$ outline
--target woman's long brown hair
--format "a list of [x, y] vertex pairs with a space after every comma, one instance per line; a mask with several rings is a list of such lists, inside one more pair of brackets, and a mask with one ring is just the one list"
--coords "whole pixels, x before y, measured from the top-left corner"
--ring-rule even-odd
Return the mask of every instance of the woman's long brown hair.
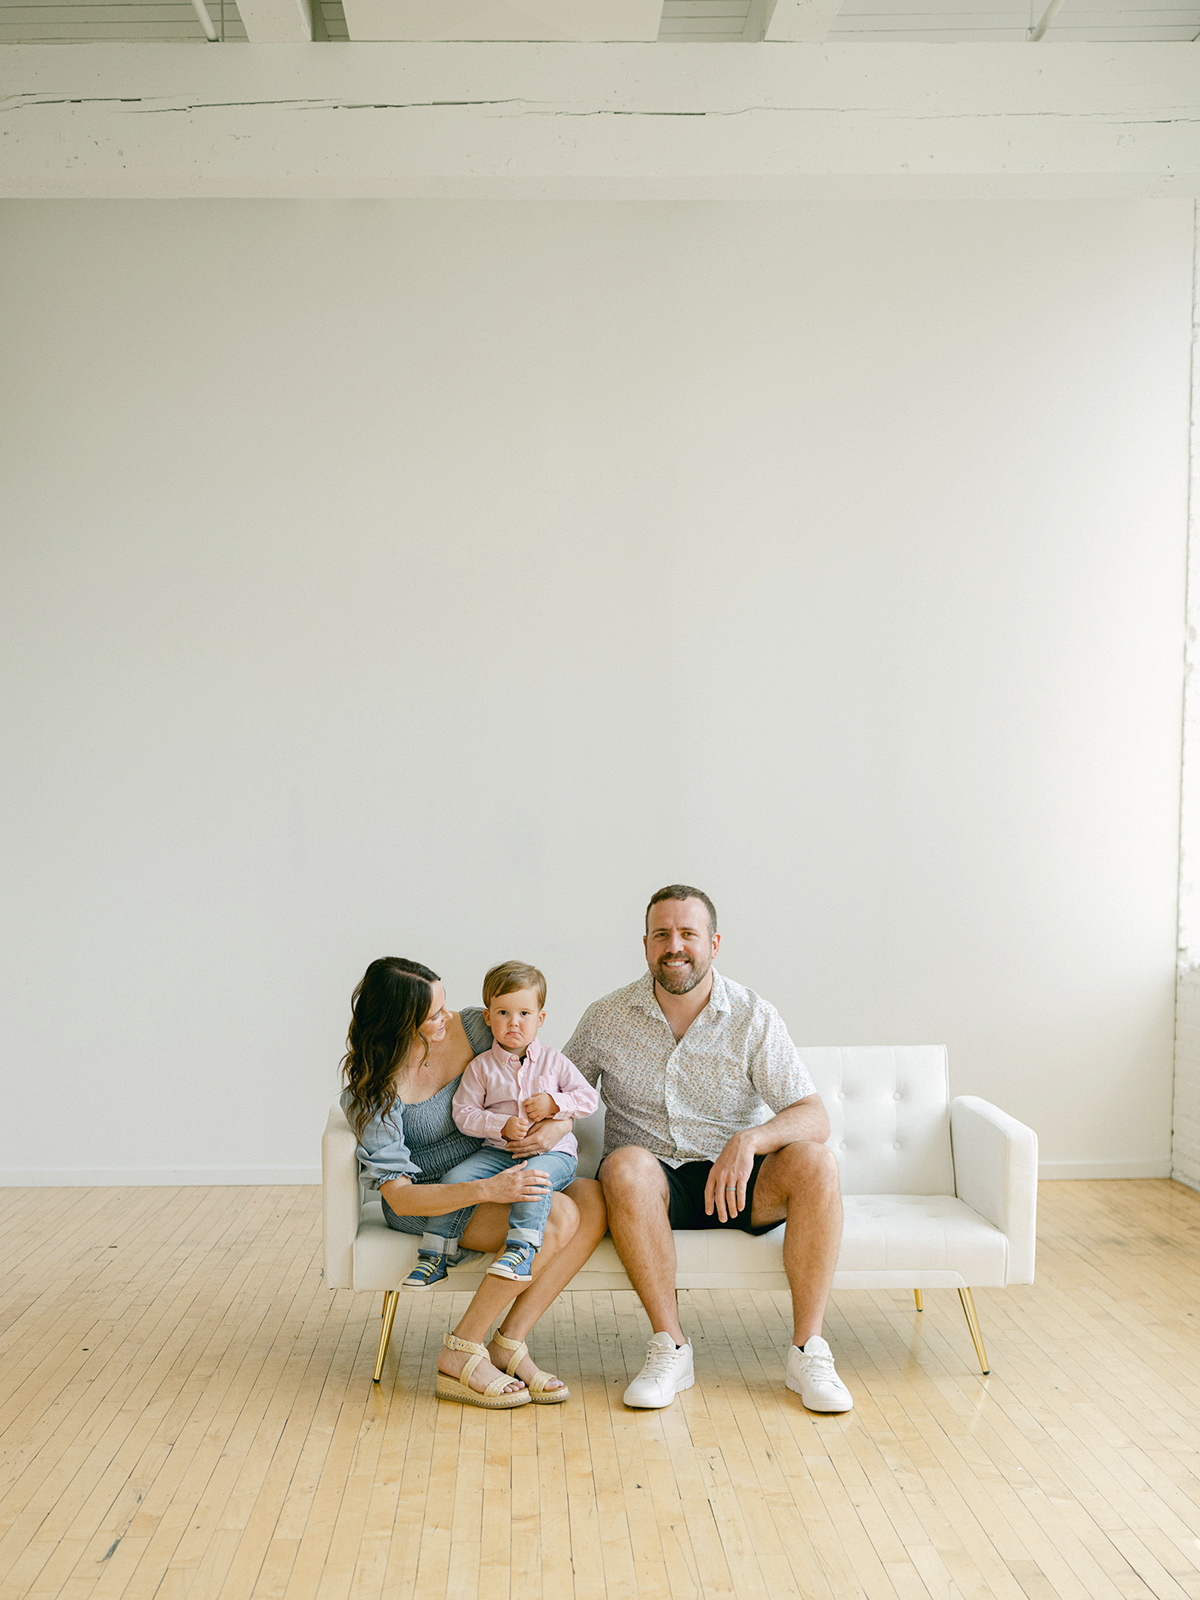
[[363, 1130], [375, 1115], [386, 1118], [397, 1101], [396, 1070], [406, 1060], [432, 1007], [432, 985], [440, 981], [438, 975], [423, 965], [403, 958], [385, 957], [372, 962], [352, 995], [352, 1018], [347, 1038], [347, 1050], [340, 1067], [354, 1104], [351, 1122], [356, 1139], [361, 1141]]

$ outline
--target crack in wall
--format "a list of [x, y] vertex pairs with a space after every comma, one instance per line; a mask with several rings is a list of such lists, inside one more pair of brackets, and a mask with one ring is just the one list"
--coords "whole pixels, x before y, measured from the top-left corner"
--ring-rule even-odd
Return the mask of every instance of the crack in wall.
[[1200, 109], [1167, 115], [1139, 115], [1127, 112], [1034, 110], [1030, 111], [919, 112], [890, 107], [858, 107], [756, 103], [741, 107], [688, 109], [641, 107], [592, 107], [579, 109], [516, 97], [482, 99], [373, 102], [287, 98], [207, 101], [189, 100], [172, 104], [154, 104], [139, 96], [53, 97], [32, 94], [9, 96], [0, 101], [0, 113], [66, 105], [126, 105], [135, 107], [137, 115], [187, 114], [198, 111], [273, 107], [303, 111], [402, 111], [436, 109], [484, 109], [516, 106], [523, 115], [571, 118], [637, 117], [724, 118], [758, 114], [846, 116], [872, 116], [915, 123], [962, 121], [980, 123], [991, 121], [1059, 120], [1102, 123], [1114, 127], [1182, 127], [1200, 125]]

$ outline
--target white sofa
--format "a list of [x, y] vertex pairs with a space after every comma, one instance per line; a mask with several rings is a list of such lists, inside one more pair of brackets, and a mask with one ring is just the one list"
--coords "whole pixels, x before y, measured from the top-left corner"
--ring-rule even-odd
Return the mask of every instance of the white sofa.
[[[911, 1288], [919, 1310], [924, 1289], [957, 1288], [984, 1373], [988, 1364], [970, 1290], [1033, 1282], [1035, 1247], [1037, 1140], [1033, 1131], [982, 1099], [966, 1095], [950, 1100], [947, 1055], [942, 1046], [826, 1047], [800, 1049], [829, 1113], [844, 1197], [844, 1232], [832, 1289]], [[325, 1275], [329, 1287], [386, 1293], [375, 1380], [381, 1376], [395, 1310], [397, 1287], [415, 1262], [418, 1238], [387, 1229], [377, 1197], [360, 1189], [353, 1134], [336, 1103], [330, 1113], [322, 1147]], [[730, 1229], [676, 1233], [678, 1288], [785, 1289], [781, 1227], [757, 1238]], [[608, 1236], [570, 1286], [571, 1291], [627, 1289], [631, 1286]], [[593, 1176], [603, 1148], [603, 1108], [577, 1125], [581, 1176]], [[455, 1270], [440, 1288], [458, 1292], [476, 1287], [487, 1263]]]

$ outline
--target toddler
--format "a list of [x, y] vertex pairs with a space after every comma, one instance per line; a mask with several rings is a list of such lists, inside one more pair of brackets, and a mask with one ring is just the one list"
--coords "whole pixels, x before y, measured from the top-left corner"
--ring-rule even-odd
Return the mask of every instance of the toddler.
[[[511, 960], [489, 969], [483, 987], [485, 1018], [493, 1034], [494, 1046], [467, 1065], [453, 1100], [453, 1121], [462, 1132], [484, 1139], [483, 1147], [445, 1174], [442, 1183], [459, 1183], [490, 1177], [520, 1163], [548, 1175], [552, 1190], [561, 1190], [574, 1179], [578, 1166], [576, 1140], [571, 1132], [549, 1150], [526, 1158], [512, 1154], [506, 1146], [524, 1139], [536, 1123], [592, 1114], [600, 1098], [565, 1055], [543, 1047], [536, 1036], [545, 1018], [546, 979], [537, 968]], [[542, 1199], [512, 1202], [504, 1248], [487, 1271], [525, 1285], [531, 1280], [533, 1255], [541, 1248], [552, 1197], [548, 1191]], [[446, 1257], [422, 1250], [405, 1287], [426, 1288], [446, 1275]], [[427, 1219], [426, 1227], [436, 1232], [440, 1222], [452, 1223], [453, 1217]]]

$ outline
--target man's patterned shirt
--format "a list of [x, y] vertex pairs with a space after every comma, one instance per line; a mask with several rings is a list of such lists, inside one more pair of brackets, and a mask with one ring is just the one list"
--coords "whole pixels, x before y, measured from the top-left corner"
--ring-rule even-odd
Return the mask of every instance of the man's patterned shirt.
[[776, 1009], [752, 991], [714, 972], [710, 1000], [678, 1043], [658, 1003], [651, 973], [589, 1006], [564, 1052], [592, 1085], [599, 1084], [605, 1108], [605, 1154], [624, 1144], [642, 1145], [671, 1167], [693, 1160], [715, 1160], [732, 1134], [768, 1121], [771, 1116], [817, 1091]]

